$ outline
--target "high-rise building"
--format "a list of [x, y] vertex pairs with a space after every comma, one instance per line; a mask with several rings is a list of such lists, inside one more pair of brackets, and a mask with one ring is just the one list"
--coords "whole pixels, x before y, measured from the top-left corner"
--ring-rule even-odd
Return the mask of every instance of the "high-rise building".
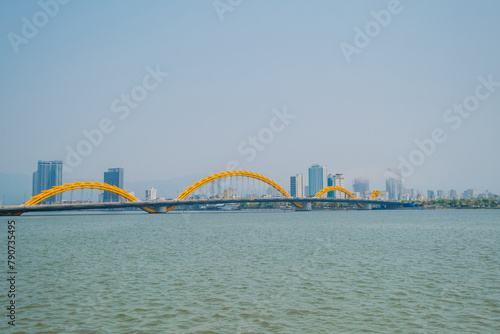
[[[109, 168], [108, 171], [104, 172], [104, 183], [115, 186], [122, 189], [124, 188], [124, 168]], [[111, 192], [105, 191], [103, 195], [103, 202], [118, 202], [120, 196]]]
[[[37, 171], [33, 173], [32, 192], [33, 196], [37, 195], [43, 191], [52, 188], [56, 186], [62, 185], [63, 164], [62, 161], [38, 161], [38, 166]], [[62, 194], [58, 194], [44, 200], [41, 204], [47, 204], [62, 203]]]
[[[345, 188], [345, 182], [343, 174], [336, 173], [338, 174], [329, 174], [327, 179], [328, 181], [328, 186], [336, 186], [340, 187]], [[331, 191], [327, 193], [327, 197], [331, 198], [342, 199], [346, 198], [346, 194], [340, 191]]]
[[326, 183], [326, 178], [327, 170], [326, 166], [321, 166], [317, 164], [313, 164], [308, 171], [309, 181], [309, 185], [308, 183], [309, 189], [308, 196], [313, 197], [321, 190], [325, 187]]
[[476, 189], [468, 189], [464, 191], [463, 196], [464, 199], [473, 199], [477, 197], [477, 193]]
[[440, 199], [445, 199], [447, 198], [447, 194], [445, 190], [437, 190], [437, 198]]
[[[401, 176], [397, 178], [391, 177], [386, 179], [386, 191], [388, 192], [390, 201], [391, 200], [401, 200], [401, 198], [403, 194], [403, 187], [402, 180]], [[395, 174], [394, 172], [389, 170], [391, 174]], [[400, 175], [399, 171], [396, 175]]]
[[400, 200], [404, 200], [406, 201], [410, 200], [411, 196], [411, 189], [408, 188], [403, 186], [402, 188], [402, 192], [400, 198]]
[[[334, 185], [334, 176], [332, 174], [328, 174], [327, 179], [327, 186], [329, 187]], [[327, 197], [330, 198], [334, 198], [334, 191], [331, 191], [327, 193]]]
[[369, 181], [368, 179], [360, 178], [356, 178], [353, 182], [353, 191], [362, 193], [370, 191], [369, 190]]
[[298, 174], [290, 177], [290, 195], [293, 197], [304, 197], [303, 194], [303, 176], [302, 174]]
[[411, 188], [409, 194], [411, 195], [409, 196], [411, 200], [416, 200], [418, 195], [418, 193], [416, 189], [415, 188]]
[[430, 199], [435, 199], [435, 192], [432, 190], [428, 190], [427, 193], [427, 198]]
[[152, 189], [147, 189], [145, 192], [145, 200], [147, 201], [156, 200], [157, 198], [157, 190], [154, 188], [150, 188]]
[[452, 189], [450, 191], [449, 197], [452, 199], [458, 199], [458, 195], [456, 190]]

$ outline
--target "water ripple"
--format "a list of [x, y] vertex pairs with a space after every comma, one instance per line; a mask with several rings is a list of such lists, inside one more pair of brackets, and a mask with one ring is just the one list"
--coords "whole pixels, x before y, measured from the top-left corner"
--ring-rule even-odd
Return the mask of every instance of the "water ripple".
[[[330, 333], [455, 333], [459, 332], [480, 333], [500, 332], [500, 216], [493, 210], [448, 210], [444, 212], [401, 211], [363, 212], [259, 213], [166, 215], [92, 215], [19, 217], [19, 273], [18, 324], [15, 333]], [[1, 296], [0, 302], [5, 305], [7, 297]]]

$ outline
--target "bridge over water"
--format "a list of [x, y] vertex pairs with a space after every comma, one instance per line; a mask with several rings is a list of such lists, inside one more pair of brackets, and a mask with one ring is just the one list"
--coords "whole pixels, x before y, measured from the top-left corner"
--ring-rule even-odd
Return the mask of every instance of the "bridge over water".
[[[35, 196], [21, 206], [6, 206], [0, 207], [0, 215], [18, 215], [28, 212], [60, 211], [71, 210], [106, 209], [136, 207], [150, 213], [167, 213], [179, 205], [197, 205], [231, 203], [244, 203], [248, 202], [261, 203], [270, 203], [285, 202], [292, 203], [296, 211], [310, 211], [312, 202], [335, 203], [352, 203], [367, 209], [373, 204], [383, 205], [392, 208], [402, 206], [402, 203], [395, 201], [383, 201], [375, 199], [381, 194], [378, 190], [373, 191], [370, 200], [356, 198], [351, 192], [344, 188], [336, 186], [330, 186], [321, 190], [312, 198], [293, 197], [283, 188], [271, 179], [259, 174], [247, 171], [226, 171], [211, 175], [202, 179], [186, 189], [174, 200], [141, 201], [123, 189], [108, 184], [96, 182], [76, 182], [54, 187]], [[270, 186], [280, 193], [282, 197], [262, 198], [225, 198], [189, 199], [190, 195], [200, 188], [214, 181], [229, 177], [243, 177], [257, 180]], [[97, 189], [117, 194], [126, 200], [122, 202], [100, 203], [58, 204], [39, 204], [50, 197], [68, 191], [77, 189]], [[324, 197], [329, 191], [338, 191], [344, 193], [348, 198], [336, 198]]]
[[[316, 202], [327, 203], [346, 203], [368, 205], [372, 204], [381, 205], [391, 208], [401, 207], [402, 203], [394, 201], [364, 200], [354, 199], [313, 198], [291, 198], [245, 198], [223, 199], [196, 199], [174, 200], [143, 201], [127, 202], [91, 203], [63, 204], [48, 204], [30, 205], [8, 206], [0, 207], [0, 215], [19, 215], [23, 213], [36, 212], [82, 210], [110, 209], [127, 208], [142, 208], [146, 207], [152, 209], [149, 213], [165, 213], [167, 208], [174, 206], [185, 206], [232, 203], [273, 203], [294, 202], [302, 205], [303, 209], [295, 207], [296, 211], [309, 211], [308, 203]], [[369, 205], [363, 208], [370, 209]]]

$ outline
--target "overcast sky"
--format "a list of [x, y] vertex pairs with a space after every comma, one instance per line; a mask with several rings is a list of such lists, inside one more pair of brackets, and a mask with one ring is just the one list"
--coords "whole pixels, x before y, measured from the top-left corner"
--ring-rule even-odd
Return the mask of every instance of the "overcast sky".
[[[385, 170], [403, 165], [406, 186], [421, 189], [487, 189], [500, 194], [499, 161], [500, 125], [500, 1], [487, 1], [266, 1], [262, 0], [134, 1], [0, 1], [1, 58], [0, 67], [0, 129], [2, 134], [0, 172], [32, 175], [38, 160], [63, 160], [65, 168], [64, 180], [101, 181], [106, 168], [123, 167], [128, 181], [160, 180], [195, 174], [206, 175], [229, 168], [255, 171], [285, 183], [292, 174], [305, 173], [312, 163], [327, 165], [329, 173], [344, 173], [348, 183], [355, 177], [369, 177], [372, 188], [385, 188]], [[424, 141], [421, 149], [414, 141]]]

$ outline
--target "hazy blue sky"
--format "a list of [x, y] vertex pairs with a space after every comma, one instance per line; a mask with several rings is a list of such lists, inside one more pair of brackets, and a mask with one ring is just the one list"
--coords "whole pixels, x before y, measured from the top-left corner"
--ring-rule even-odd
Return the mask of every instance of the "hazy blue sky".
[[[38, 160], [61, 160], [73, 170], [66, 169], [64, 181], [81, 180], [102, 181], [103, 173], [109, 167], [124, 167], [127, 181], [141, 181], [179, 177], [192, 174], [208, 174], [226, 169], [230, 161], [237, 161], [237, 168], [258, 172], [287, 185], [290, 174], [305, 173], [312, 163], [327, 164], [329, 173], [345, 173], [348, 187], [353, 177], [370, 177], [371, 187], [385, 189], [384, 170], [399, 166], [401, 158], [413, 160], [413, 171], [406, 173], [405, 185], [423, 190], [476, 188], [500, 193], [500, 180], [498, 176], [500, 132], [500, 1], [485, 1], [308, 1], [220, 0], [216, 10], [212, 0], [184, 1], [73, 1], [55, 6], [55, 0], [0, 2], [1, 58], [0, 130], [2, 134], [0, 172], [32, 175]], [[415, 141], [430, 138], [437, 127], [440, 140], [428, 153], [418, 153]], [[446, 110], [467, 102], [471, 115]], [[80, 159], [68, 157], [68, 149], [83, 152]], [[94, 134], [94, 145], [82, 134], [85, 130]], [[107, 132], [101, 137], [92, 131], [100, 126]], [[357, 46], [356, 53], [345, 56], [346, 47], [351, 51]], [[286, 111], [291, 117], [279, 118]]]

